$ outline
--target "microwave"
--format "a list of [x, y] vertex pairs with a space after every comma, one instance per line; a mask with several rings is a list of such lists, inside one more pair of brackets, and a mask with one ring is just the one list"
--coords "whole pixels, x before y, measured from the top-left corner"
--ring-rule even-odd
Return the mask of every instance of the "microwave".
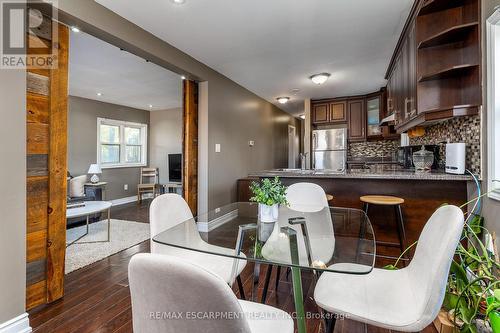
[[[413, 153], [417, 151], [421, 150], [422, 145], [415, 145], [409, 146], [399, 147], [397, 157], [398, 164], [402, 166], [405, 169], [410, 169], [414, 168], [413, 159]], [[440, 162], [440, 149], [439, 145], [424, 145], [426, 150], [433, 152], [434, 156], [434, 162], [431, 169], [438, 169]]]

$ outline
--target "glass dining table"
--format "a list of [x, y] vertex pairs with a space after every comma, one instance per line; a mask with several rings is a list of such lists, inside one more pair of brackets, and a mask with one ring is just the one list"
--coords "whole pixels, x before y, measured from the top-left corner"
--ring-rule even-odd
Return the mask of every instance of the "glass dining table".
[[291, 272], [298, 333], [306, 333], [306, 318], [304, 308], [304, 298], [302, 286], [302, 271], [312, 271], [315, 280], [320, 274], [336, 273], [347, 274], [368, 274], [373, 270], [375, 259], [375, 238], [369, 219], [362, 210], [349, 208], [308, 206], [279, 207], [278, 222], [266, 223], [258, 220], [258, 203], [240, 202], [221, 207], [178, 224], [153, 237], [154, 242], [173, 247], [219, 256], [233, 258], [233, 282], [236, 278], [239, 259], [254, 263], [254, 275], [251, 299], [256, 300], [258, 280], [261, 264], [289, 267]]

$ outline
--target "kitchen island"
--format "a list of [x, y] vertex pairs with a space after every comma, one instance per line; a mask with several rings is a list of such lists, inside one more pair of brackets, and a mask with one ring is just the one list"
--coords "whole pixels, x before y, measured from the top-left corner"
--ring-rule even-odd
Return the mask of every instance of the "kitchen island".
[[[428, 172], [418, 172], [406, 170], [371, 170], [367, 169], [346, 171], [342, 173], [310, 170], [288, 169], [278, 169], [251, 173], [247, 178], [238, 180], [238, 201], [248, 201], [251, 196], [248, 186], [254, 181], [264, 178], [279, 177], [286, 186], [300, 182], [310, 182], [320, 185], [327, 194], [331, 194], [334, 198], [330, 204], [338, 207], [363, 208], [359, 198], [364, 195], [391, 195], [403, 198], [406, 202], [402, 205], [407, 238], [407, 243], [411, 244], [417, 240], [427, 220], [438, 207], [446, 203], [460, 206], [467, 201], [468, 193], [468, 183], [472, 181], [472, 177], [467, 175], [454, 175], [438, 171]], [[374, 228], [376, 239], [386, 242], [397, 242], [397, 235], [394, 210], [390, 207], [370, 206], [369, 216]], [[398, 249], [378, 247], [377, 252], [383, 256], [398, 256]]]

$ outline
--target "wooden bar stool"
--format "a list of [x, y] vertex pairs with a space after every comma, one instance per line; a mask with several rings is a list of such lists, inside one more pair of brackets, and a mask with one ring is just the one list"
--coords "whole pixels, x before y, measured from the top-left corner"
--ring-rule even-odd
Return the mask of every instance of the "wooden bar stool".
[[368, 215], [370, 205], [389, 206], [393, 206], [395, 210], [397, 229], [398, 233], [399, 243], [385, 242], [377, 241], [376, 244], [383, 246], [392, 246], [399, 247], [402, 253], [406, 248], [406, 239], [404, 223], [401, 205], [405, 202], [404, 199], [398, 197], [381, 195], [368, 195], [360, 197], [360, 201], [363, 202], [364, 206], [363, 210], [365, 211], [366, 215]]
[[334, 198], [333, 195], [329, 194], [326, 194], [327, 200], [329, 204], [331, 204]]

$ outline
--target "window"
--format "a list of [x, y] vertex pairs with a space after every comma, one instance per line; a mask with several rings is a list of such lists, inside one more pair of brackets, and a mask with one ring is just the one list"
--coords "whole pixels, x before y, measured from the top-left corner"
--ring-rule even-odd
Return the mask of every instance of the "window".
[[492, 198], [500, 200], [500, 111], [500, 10], [496, 10], [494, 14], [487, 20], [487, 111], [487, 139], [488, 153], [487, 157], [488, 163], [488, 191], [493, 191], [488, 195]]
[[145, 166], [147, 162], [147, 125], [143, 124], [100, 118], [97, 119], [97, 160], [102, 168], [130, 167]]

